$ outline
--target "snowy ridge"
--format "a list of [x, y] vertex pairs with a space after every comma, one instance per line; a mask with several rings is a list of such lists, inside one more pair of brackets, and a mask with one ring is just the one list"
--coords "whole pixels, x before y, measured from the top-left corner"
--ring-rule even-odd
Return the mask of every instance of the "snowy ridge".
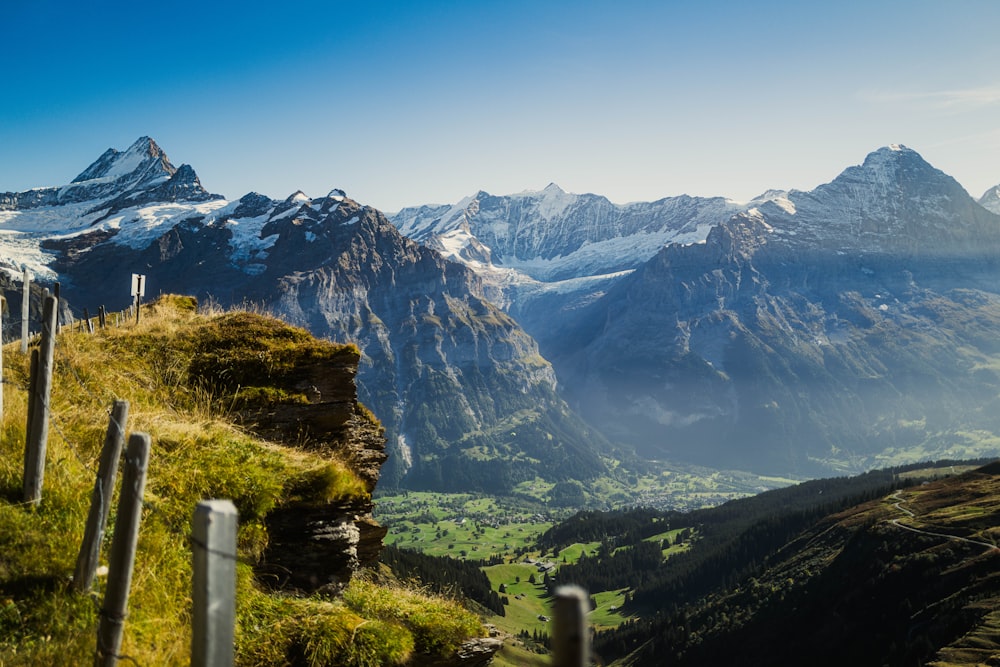
[[453, 205], [431, 205], [404, 209], [390, 218], [402, 233], [441, 253], [450, 260], [463, 263], [481, 276], [492, 303], [517, 315], [523, 326], [536, 337], [552, 333], [546, 322], [558, 309], [576, 308], [599, 297], [615, 281], [635, 270], [668, 244], [704, 243], [711, 228], [741, 209], [738, 203], [722, 198], [703, 199], [684, 196], [667, 198], [654, 202], [617, 205], [598, 195], [567, 193], [553, 183], [543, 189], [498, 197], [482, 191]]
[[726, 219], [741, 208], [738, 203], [721, 198], [702, 199], [684, 196], [663, 199], [656, 202], [615, 205], [605, 198], [591, 194], [582, 195], [566, 193], [554, 183], [544, 189], [503, 196], [494, 196], [482, 191], [453, 205], [406, 208], [390, 218], [401, 232], [417, 241], [445, 251], [448, 256], [480, 270], [488, 263], [521, 271], [535, 280], [550, 281], [633, 269], [651, 257], [665, 244], [703, 242], [712, 226]]
[[[124, 151], [109, 149], [68, 185], [0, 195], [0, 268], [17, 277], [25, 266], [35, 275], [48, 280], [58, 279], [54, 267], [60, 253], [47, 248], [72, 246], [77, 255], [107, 244], [137, 251], [145, 250], [181, 224], [193, 229], [215, 226], [228, 232], [228, 254], [232, 265], [249, 276], [259, 274], [277, 237], [274, 232], [264, 233], [268, 224], [298, 216], [315, 224], [336, 210], [346, 198], [344, 191], [335, 188], [325, 197], [313, 200], [298, 190], [281, 203], [253, 192], [235, 201], [205, 192], [191, 166], [173, 167], [166, 155], [152, 139], [143, 136]], [[310, 231], [305, 238], [315, 240], [319, 236]]]

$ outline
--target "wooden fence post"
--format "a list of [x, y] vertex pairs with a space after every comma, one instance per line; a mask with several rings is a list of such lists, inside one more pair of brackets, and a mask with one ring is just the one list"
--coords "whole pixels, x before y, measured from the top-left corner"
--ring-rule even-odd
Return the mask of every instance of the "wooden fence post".
[[99, 328], [104, 330], [106, 327], [106, 310], [104, 305], [100, 305], [98, 310]]
[[134, 564], [150, 448], [150, 435], [143, 433], [135, 433], [130, 436], [126, 452], [121, 489], [109, 562], [109, 572], [104, 601], [100, 614], [95, 665], [99, 667], [116, 667], [120, 651]]
[[590, 663], [589, 632], [585, 615], [589, 609], [589, 602], [587, 592], [577, 586], [562, 586], [556, 590], [553, 606], [553, 667], [587, 667]]
[[26, 266], [23, 269], [23, 292], [22, 299], [21, 346], [21, 353], [27, 354], [28, 342], [29, 316], [30, 290], [30, 274]]
[[37, 368], [34, 374], [34, 390], [29, 394], [30, 416], [26, 441], [25, 458], [24, 501], [37, 505], [41, 500], [49, 423], [49, 405], [51, 393], [55, 339], [55, 322], [57, 310], [57, 303], [55, 297], [49, 296], [45, 298], [41, 340]]
[[[58, 281], [54, 283], [53, 289], [53, 293], [57, 301], [57, 304], [61, 304], [60, 297], [61, 299], [61, 286]], [[58, 309], [57, 308], [56, 323], [56, 333], [61, 333], [61, 318], [58, 313]]]
[[2, 424], [4, 411], [3, 400], [3, 317], [3, 306], [7, 300], [0, 295], [0, 424]]
[[128, 415], [129, 403], [124, 400], [116, 400], [112, 409], [101, 455], [83, 540], [76, 564], [73, 581], [73, 588], [80, 592], [90, 591], [99, 561], [100, 549], [104, 534], [116, 478], [118, 473], [119, 461], [125, 438], [125, 426]]
[[237, 510], [230, 500], [209, 500], [197, 503], [193, 519], [193, 583], [192, 640], [191, 667], [232, 667], [234, 656], [236, 560]]

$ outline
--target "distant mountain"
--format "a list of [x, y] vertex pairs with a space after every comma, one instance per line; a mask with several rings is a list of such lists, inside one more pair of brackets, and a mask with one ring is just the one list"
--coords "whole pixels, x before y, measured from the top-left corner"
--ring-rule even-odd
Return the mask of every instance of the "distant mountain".
[[1000, 214], [1000, 184], [987, 190], [979, 200], [979, 204], [985, 208], [995, 213]]
[[175, 168], [160, 147], [150, 137], [141, 137], [123, 152], [110, 148], [70, 183], [64, 186], [39, 188], [19, 193], [0, 193], [0, 210], [25, 210], [84, 203], [99, 205], [103, 208], [87, 210], [85, 214], [94, 214], [101, 210], [105, 216], [125, 208], [153, 202], [184, 201], [205, 201], [222, 199], [221, 195], [212, 195], [203, 189], [190, 165]]
[[475, 270], [484, 281], [491, 301], [507, 310], [542, 344], [559, 335], [561, 318], [599, 296], [622, 275], [637, 268], [669, 243], [703, 242], [710, 229], [739, 210], [740, 204], [723, 198], [671, 197], [656, 201], [617, 205], [596, 194], [568, 194], [553, 183], [542, 190], [498, 197], [482, 191], [453, 205], [437, 206], [430, 205], [403, 209], [390, 218], [402, 233]]
[[632, 444], [647, 456], [815, 475], [833, 471], [859, 471], [883, 462], [1000, 454], [1000, 345], [1000, 217], [979, 205], [952, 179], [903, 146], [892, 146], [875, 152], [831, 182], [810, 192], [775, 193], [712, 229], [703, 244], [671, 244], [580, 313], [571, 330], [542, 352], [548, 354], [572, 403], [612, 439]]
[[357, 343], [363, 353], [359, 376], [359, 395], [385, 425], [390, 456], [379, 484], [458, 491], [483, 490], [508, 494], [517, 483], [539, 476], [549, 480], [588, 479], [604, 469], [596, 449], [608, 446], [601, 436], [580, 421], [557, 395], [554, 373], [532, 339], [508, 316], [484, 298], [481, 282], [471, 271], [401, 236], [382, 214], [349, 199], [339, 189], [315, 200], [297, 192], [281, 202], [253, 192], [233, 202], [205, 192], [191, 167], [174, 168], [156, 144], [145, 136], [124, 152], [109, 150], [68, 186], [0, 196], [0, 266], [13, 275], [23, 263], [44, 280], [61, 280], [64, 296], [77, 306], [120, 308], [128, 304], [130, 273], [147, 275], [147, 293], [180, 292], [227, 305], [247, 304], [272, 311], [322, 337]]

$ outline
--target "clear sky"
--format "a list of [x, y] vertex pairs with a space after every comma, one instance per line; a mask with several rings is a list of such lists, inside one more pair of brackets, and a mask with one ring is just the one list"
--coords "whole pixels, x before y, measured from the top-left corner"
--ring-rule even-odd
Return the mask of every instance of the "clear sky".
[[142, 134], [154, 137], [176, 165], [191, 163], [207, 189], [233, 199], [253, 190], [280, 199], [299, 189], [317, 197], [337, 186], [359, 201], [392, 212], [406, 205], [455, 202], [482, 189], [497, 195], [540, 189], [553, 181], [569, 192], [595, 192], [620, 203], [684, 194], [749, 199], [769, 188], [813, 189], [883, 145], [902, 142], [957, 179], [975, 198], [1000, 181], [1000, 0], [845, 0], [815, 1], [611, 0], [303, 1], [121, 2], [117, 0], [6, 0], [0, 28], [0, 192], [67, 183], [109, 147], [123, 150]]

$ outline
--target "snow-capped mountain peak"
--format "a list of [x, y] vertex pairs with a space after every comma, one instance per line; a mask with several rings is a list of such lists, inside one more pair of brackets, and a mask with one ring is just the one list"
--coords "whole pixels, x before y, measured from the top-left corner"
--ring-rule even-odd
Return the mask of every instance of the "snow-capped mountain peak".
[[115, 180], [138, 173], [159, 178], [171, 176], [176, 171], [161, 148], [148, 136], [138, 138], [125, 152], [110, 148], [70, 183], [77, 184], [98, 179]]
[[52, 266], [56, 256], [45, 247], [56, 238], [65, 239], [93, 232], [114, 236], [114, 243], [131, 247], [140, 247], [163, 230], [192, 215], [204, 216], [228, 204], [221, 196], [208, 193], [202, 186], [193, 168], [185, 163], [176, 169], [170, 162], [165, 153], [150, 137], [139, 137], [125, 152], [110, 148], [67, 185], [38, 188], [22, 192], [0, 192], [0, 234], [7, 243], [7, 256], [0, 260], [0, 270], [17, 271], [22, 264], [39, 276], [54, 278]]

